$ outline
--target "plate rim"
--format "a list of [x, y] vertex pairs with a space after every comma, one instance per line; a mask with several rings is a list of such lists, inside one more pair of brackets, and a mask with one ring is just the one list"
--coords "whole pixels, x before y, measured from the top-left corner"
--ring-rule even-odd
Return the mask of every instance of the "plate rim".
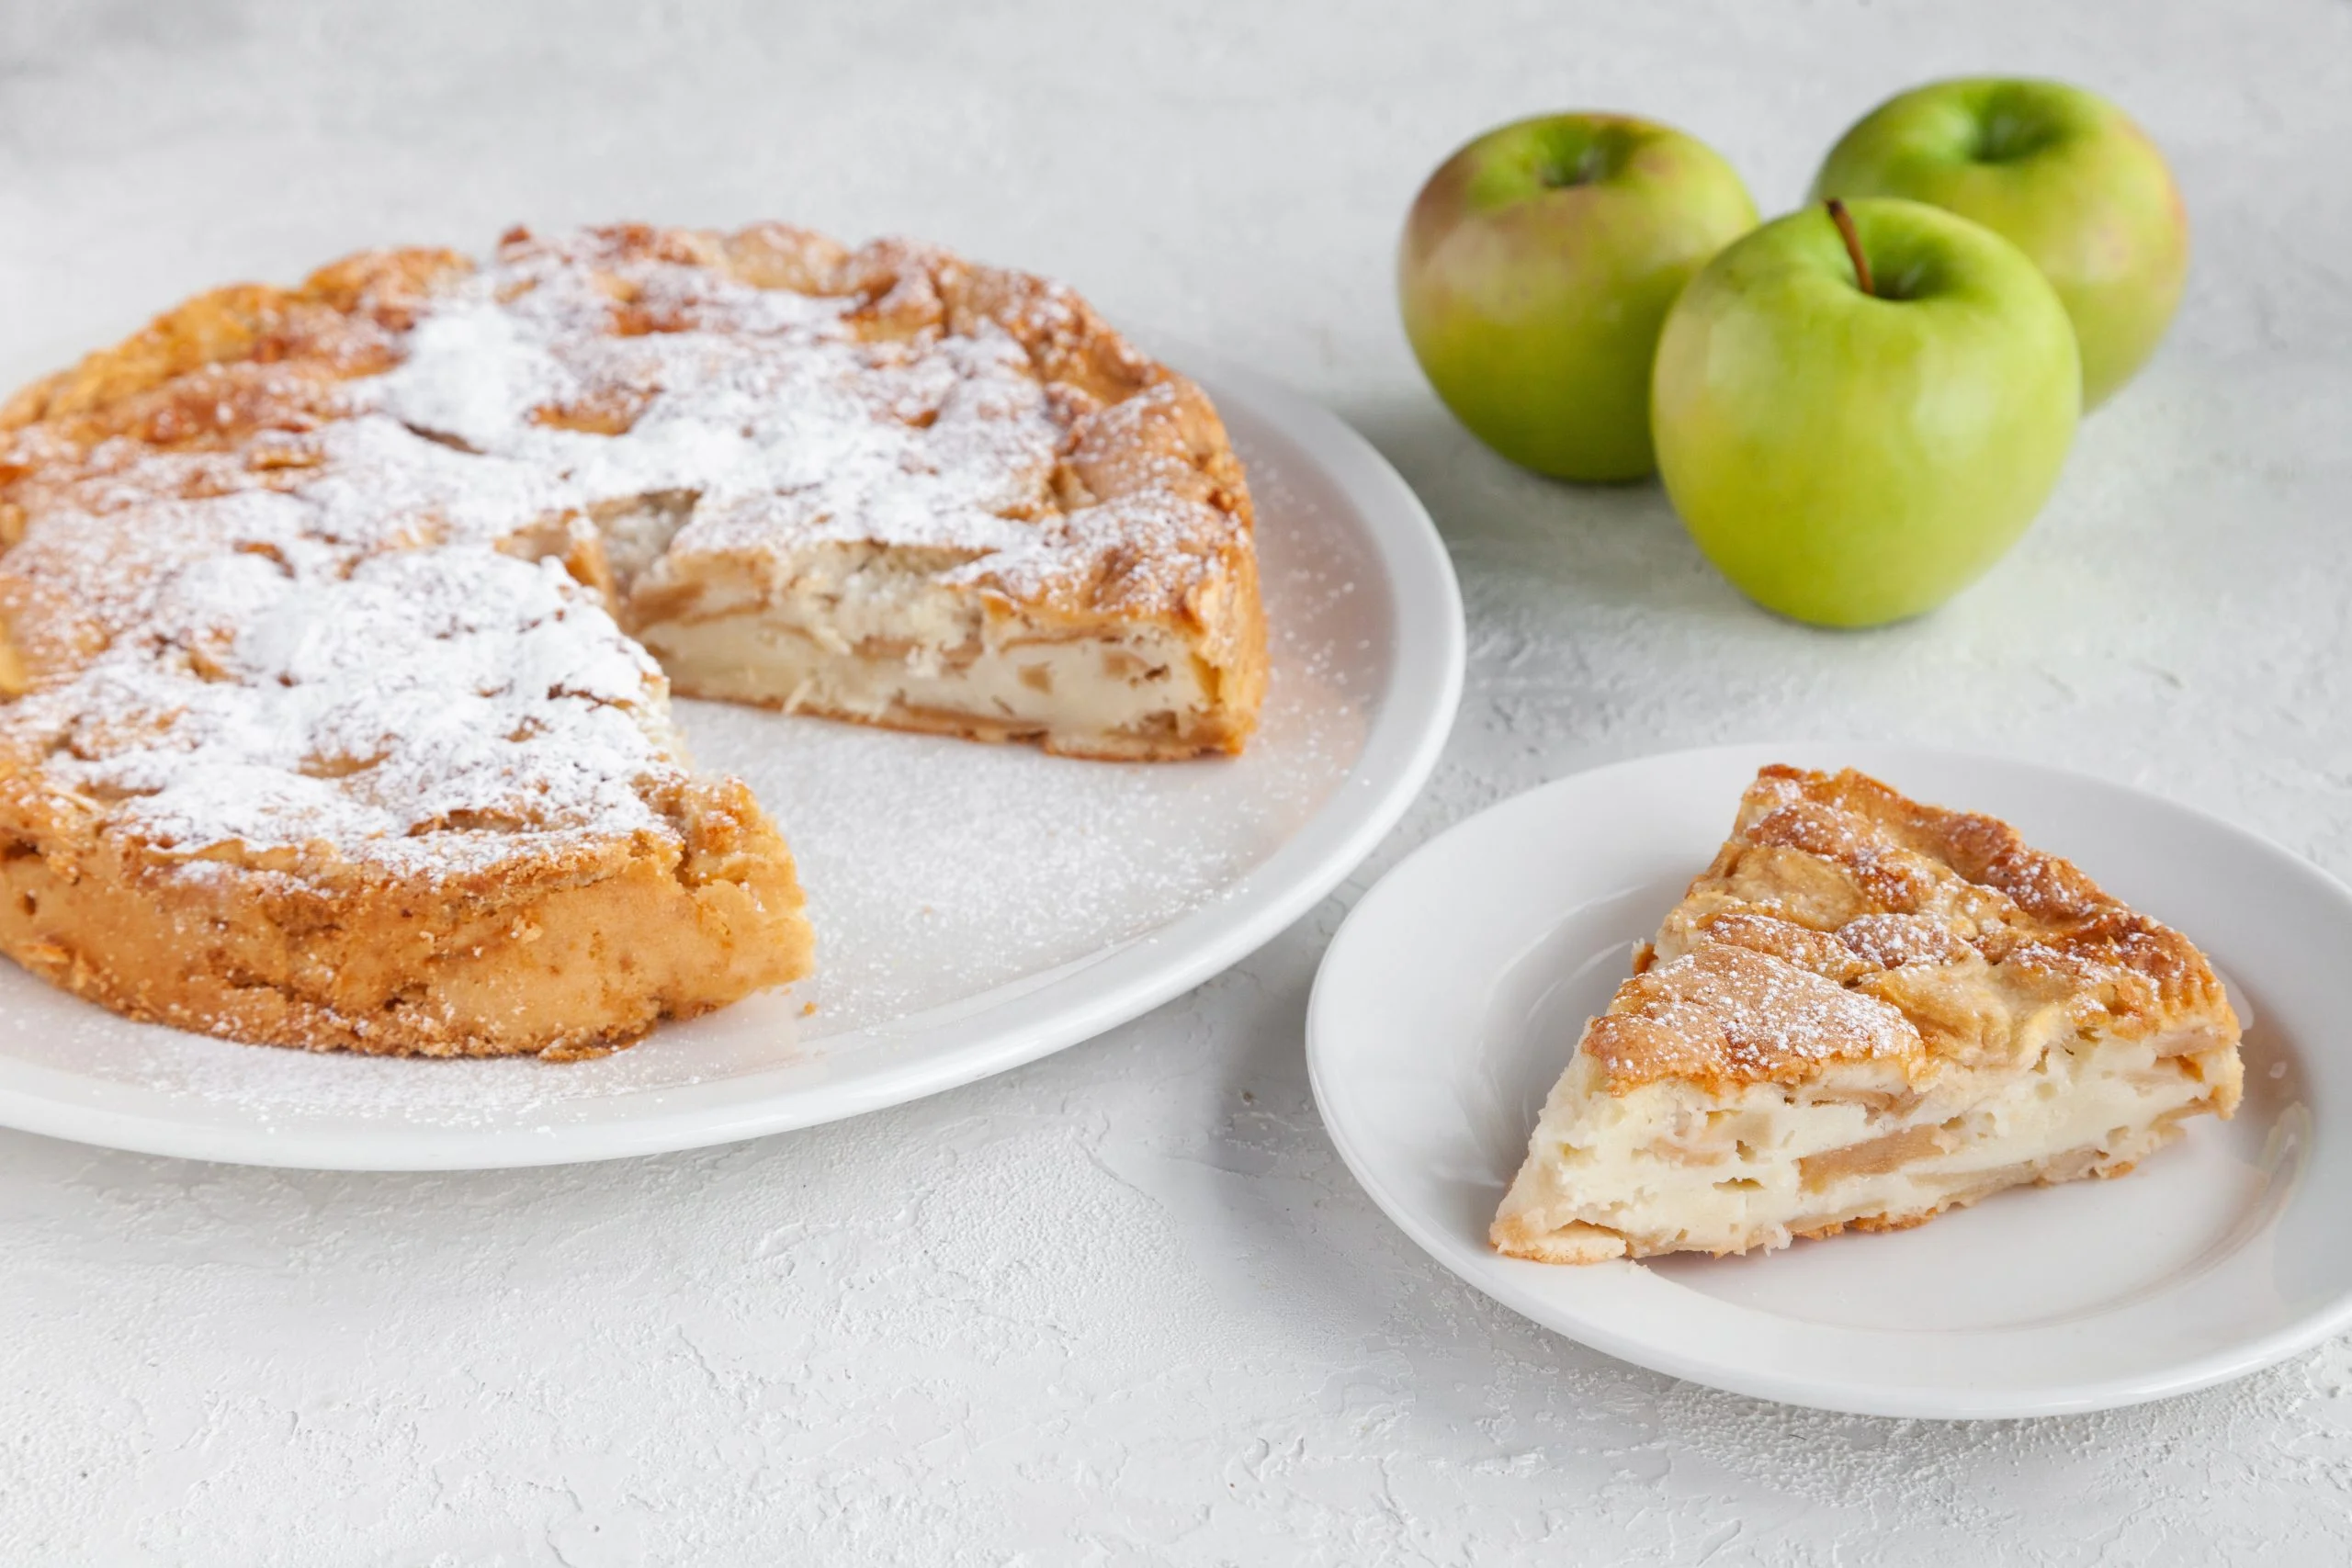
[[[1962, 764], [1986, 764], [2135, 795], [2182, 815], [2317, 883], [2352, 915], [2352, 885], [2273, 839], [2214, 812], [2126, 782], [2013, 754], [1897, 740], [1808, 739], [1729, 742], [1610, 756], [1536, 784], [1460, 818], [1399, 860], [1356, 903], [1325, 951], [1310, 991], [1304, 1032], [1309, 1083], [1323, 1124], [1348, 1171], [1385, 1216], [1448, 1274], [1545, 1330], [1634, 1366], [1747, 1397], [1845, 1414], [1898, 1418], [1964, 1420], [2035, 1418], [2113, 1409], [2195, 1393], [2268, 1368], [2352, 1327], [2352, 1279], [2335, 1293], [2278, 1327], [2169, 1364], [2159, 1371], [2120, 1373], [2059, 1384], [2030, 1396], [2001, 1389], [1986, 1396], [1932, 1385], [1826, 1382], [1810, 1374], [1784, 1375], [1698, 1350], [1645, 1342], [1603, 1323], [1564, 1326], [1562, 1309], [1516, 1283], [1482, 1243], [1472, 1249], [1395, 1193], [1362, 1145], [1363, 1132], [1344, 1116], [1345, 1098], [1334, 1093], [1328, 978], [1366, 909], [1376, 909], [1381, 887], [1425, 859], [1444, 855], [1449, 842], [1487, 817], [1554, 793], [1567, 794], [1600, 775], [1676, 762], [1693, 765], [1771, 753], [1811, 754], [1839, 749], [1854, 753], [1905, 753]], [[2278, 1225], [2284, 1206], [2265, 1226]]]
[[[1272, 941], [1320, 902], [1371, 854], [1420, 793], [1452, 730], [1465, 677], [1466, 629], [1458, 580], [1442, 536], [1418, 496], [1369, 440], [1317, 401], [1256, 372], [1186, 349], [1179, 361], [1223, 408], [1246, 408], [1290, 441], [1349, 502], [1346, 510], [1383, 575], [1392, 614], [1392, 658], [1358, 757], [1317, 811], [1231, 886], [1166, 924], [1048, 970], [994, 988], [1012, 993], [990, 1005], [988, 991], [880, 1025], [901, 1048], [978, 1029], [969, 1043], [893, 1063], [860, 1077], [807, 1085], [723, 1105], [561, 1127], [271, 1126], [249, 1119], [224, 1124], [138, 1108], [89, 1104], [67, 1091], [99, 1080], [35, 1063], [14, 1064], [0, 1085], [0, 1127], [135, 1153], [248, 1166], [360, 1171], [497, 1169], [583, 1163], [716, 1145], [837, 1121], [944, 1092], [1040, 1059], [1114, 1028], [1207, 981]], [[1091, 977], [1083, 991], [1057, 1001], [1054, 993], [1083, 973]], [[137, 1095], [143, 1086], [109, 1083], [108, 1091]]]

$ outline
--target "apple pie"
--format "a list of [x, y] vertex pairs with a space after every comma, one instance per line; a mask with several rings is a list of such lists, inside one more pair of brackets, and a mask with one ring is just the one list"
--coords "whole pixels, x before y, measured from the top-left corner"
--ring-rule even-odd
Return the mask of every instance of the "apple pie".
[[1910, 1226], [2006, 1188], [2124, 1174], [2199, 1113], [2231, 1116], [2242, 1093], [2238, 1021], [2206, 958], [2181, 935], [2116, 901], [2065, 860], [2033, 850], [2000, 820], [1921, 805], [1852, 770], [1832, 775], [1778, 766], [1763, 769], [1746, 794], [1731, 837], [1668, 918], [1554, 1087], [1489, 1235], [1498, 1251], [1544, 1262], [1580, 1263], [1682, 1251], [1724, 1254], [1785, 1247], [1793, 1237]]
[[437, 249], [363, 253], [291, 289], [246, 285], [203, 295], [0, 407], [0, 948], [38, 975], [134, 1018], [274, 1044], [395, 1053], [583, 1055], [808, 972], [813, 942], [786, 843], [742, 783], [694, 772], [669, 718], [670, 691], [1116, 760], [1238, 751], [1253, 724], [1266, 673], [1250, 507], [1241, 468], [1203, 392], [1130, 346], [1064, 288], [899, 241], [850, 251], [806, 231], [765, 224], [728, 234], [622, 225], [545, 240], [515, 230], [483, 265]]

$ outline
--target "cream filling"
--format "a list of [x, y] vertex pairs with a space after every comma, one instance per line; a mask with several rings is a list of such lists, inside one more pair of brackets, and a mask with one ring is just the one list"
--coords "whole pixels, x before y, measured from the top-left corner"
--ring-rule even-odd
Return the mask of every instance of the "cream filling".
[[912, 715], [956, 716], [1004, 734], [1042, 734], [1080, 740], [1126, 735], [1182, 734], [1213, 705], [1198, 661], [1181, 639], [1146, 628], [1118, 638], [995, 644], [927, 637], [920, 621], [891, 622], [872, 617], [854, 643], [840, 624], [807, 626], [781, 607], [642, 626], [637, 633], [681, 691], [695, 695], [878, 719]]
[[1216, 707], [1216, 676], [1173, 631], [1143, 624], [1109, 636], [1069, 637], [992, 606], [980, 592], [940, 581], [969, 558], [957, 549], [836, 541], [762, 556], [701, 549], [669, 554], [687, 509], [657, 497], [598, 519], [626, 626], [658, 660], [677, 690], [687, 694], [889, 722], [944, 723], [991, 738], [1038, 736], [1109, 754], [1148, 754], [1153, 742], [1191, 736]]
[[2217, 1086], [2234, 1068], [2229, 1044], [2178, 1055], [2182, 1041], [2083, 1042], [2049, 1049], [2030, 1070], [1948, 1068], [1916, 1099], [1868, 1069], [1828, 1072], [1810, 1086], [1747, 1085], [1718, 1096], [1674, 1080], [1655, 1081], [1620, 1096], [1607, 1093], [1590, 1059], [1580, 1053], [1548, 1100], [1520, 1176], [1503, 1207], [1504, 1221], [1551, 1233], [1588, 1224], [1623, 1233], [1641, 1253], [1684, 1249], [1721, 1252], [1785, 1246], [1794, 1234], [1866, 1217], [1902, 1219], [2042, 1177], [2063, 1180], [2134, 1160], [2168, 1139], [2184, 1115], [2213, 1107]]

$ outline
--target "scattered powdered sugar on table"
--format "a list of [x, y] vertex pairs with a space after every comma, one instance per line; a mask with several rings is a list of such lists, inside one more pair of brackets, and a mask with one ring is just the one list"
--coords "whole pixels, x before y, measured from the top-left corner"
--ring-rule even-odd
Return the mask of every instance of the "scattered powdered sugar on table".
[[1366, 545], [1311, 471], [1293, 472], [1286, 445], [1252, 445], [1246, 409], [1228, 407], [1261, 512], [1260, 545], [1272, 637], [1272, 680], [1259, 731], [1242, 758], [1124, 765], [1055, 758], [1026, 746], [989, 746], [709, 703], [680, 702], [675, 712], [698, 765], [744, 776], [776, 817], [797, 856], [819, 937], [818, 975], [786, 993], [752, 998], [601, 1060], [570, 1064], [354, 1057], [245, 1046], [129, 1022], [0, 965], [0, 1052], [21, 1062], [162, 1091], [200, 1116], [248, 1124], [346, 1119], [449, 1127], [533, 1127], [595, 1112], [598, 1102], [808, 1064], [816, 1070], [847, 1067], [869, 1031], [977, 998], [1151, 932], [1223, 896], [1283, 843], [1338, 791], [1360, 754], [1385, 667], [1386, 643], [1373, 617], [1378, 579]]

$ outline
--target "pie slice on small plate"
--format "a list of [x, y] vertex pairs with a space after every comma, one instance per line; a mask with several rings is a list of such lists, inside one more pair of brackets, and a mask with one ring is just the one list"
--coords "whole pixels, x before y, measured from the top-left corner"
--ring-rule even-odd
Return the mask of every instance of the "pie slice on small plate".
[[[1307, 1014], [1307, 1060], [1322, 1118], [1346, 1164], [1387, 1216], [1454, 1274], [1534, 1321], [1625, 1361], [1756, 1396], [1880, 1416], [2009, 1417], [2103, 1408], [2199, 1389], [2269, 1365], [2352, 1325], [2352, 1260], [2340, 1217], [2352, 1207], [2352, 1053], [2340, 1048], [2352, 890], [2273, 842], [2137, 789], [2027, 763], [1906, 745], [1795, 744], [1671, 752], [1569, 776], [1479, 813], [1404, 859], [1359, 901], [1325, 956]], [[1561, 1377], [1602, 1391], [1623, 1373], [1567, 1359]]]
[[1675, 907], [1604, 1012], [1591, 1021], [1551, 1096], [1489, 1234], [1498, 1251], [1543, 1262], [1574, 1263], [1683, 1251], [1741, 1253], [1844, 1231], [1905, 1228], [2012, 1186], [2124, 1175], [2201, 1112], [2229, 1117], [2241, 1099], [2240, 1024], [2207, 959], [2181, 935], [2115, 900], [2068, 862], [2031, 848], [2006, 822], [1917, 803], [1867, 775], [1767, 765], [1745, 792], [1732, 835]]

